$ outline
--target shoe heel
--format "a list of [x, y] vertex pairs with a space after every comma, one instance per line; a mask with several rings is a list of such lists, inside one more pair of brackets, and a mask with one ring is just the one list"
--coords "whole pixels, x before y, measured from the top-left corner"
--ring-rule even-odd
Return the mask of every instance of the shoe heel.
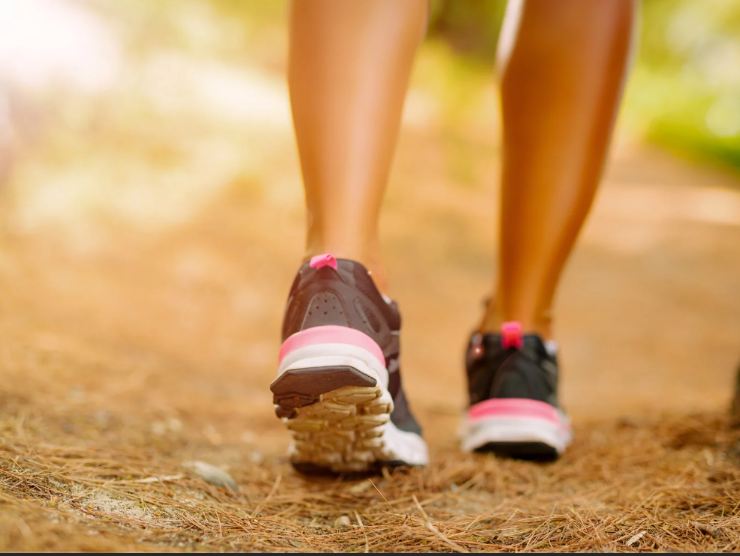
[[346, 341], [356, 339], [355, 331], [335, 330], [342, 327], [319, 327], [323, 330], [311, 328], [290, 337], [283, 345], [277, 379], [270, 386], [277, 416], [281, 418], [292, 435], [291, 461], [301, 472], [336, 471], [348, 472], [365, 471], [383, 456], [385, 427], [389, 423], [393, 402], [387, 389], [387, 371], [373, 351], [377, 344], [369, 344], [362, 339], [350, 343]]
[[388, 385], [388, 376], [382, 351], [375, 341], [358, 330], [337, 326], [322, 326], [310, 328], [292, 335], [281, 345], [278, 377], [271, 386], [278, 416], [289, 417], [296, 408], [317, 402], [322, 394], [346, 387], [379, 387], [386, 390]]
[[278, 376], [271, 386], [276, 412], [291, 433], [290, 461], [298, 471], [309, 473], [322, 472], [365, 472], [387, 465], [424, 465], [429, 461], [426, 445], [419, 434], [399, 430], [390, 419], [394, 406], [388, 387], [389, 378], [382, 350], [370, 337], [357, 330], [338, 326], [323, 326], [306, 329], [288, 338], [281, 347]]

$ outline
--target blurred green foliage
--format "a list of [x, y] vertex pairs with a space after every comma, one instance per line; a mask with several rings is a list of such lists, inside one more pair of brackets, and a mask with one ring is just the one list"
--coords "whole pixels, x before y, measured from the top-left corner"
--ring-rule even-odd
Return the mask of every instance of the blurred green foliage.
[[[740, 0], [643, 0], [640, 4], [640, 15], [635, 62], [628, 83], [623, 113], [624, 123], [648, 140], [688, 155], [728, 164], [740, 171]], [[505, 3], [497, 0], [479, 0], [468, 2], [452, 0], [434, 0], [432, 4], [429, 32], [431, 36], [443, 40], [464, 57], [492, 63], [495, 57], [495, 46]]]
[[506, 2], [499, 0], [476, 0], [463, 2], [452, 0], [431, 0], [430, 5], [430, 11], [428, 27], [429, 36], [443, 37], [456, 50], [468, 56], [490, 61], [494, 59], [498, 37], [505, 10]]
[[640, 38], [637, 62], [630, 80], [626, 102], [626, 118], [629, 124], [641, 130], [649, 140], [698, 157], [726, 163], [740, 170], [740, 2], [735, 0], [645, 0], [643, 4]]
[[[621, 122], [647, 140], [687, 155], [728, 164], [740, 171], [740, 0], [641, 0], [639, 26], [634, 65], [628, 82]], [[420, 70], [425, 84], [431, 83], [449, 104], [451, 112], [465, 112], [466, 100], [476, 96], [475, 89], [485, 85], [491, 74], [500, 27], [506, 5], [505, 0], [431, 0], [428, 28], [429, 39], [424, 52], [427, 59]], [[257, 46], [253, 53], [279, 49], [278, 36], [285, 32], [287, 1], [219, 0], [205, 3], [242, 28], [247, 43]], [[174, 0], [169, 0], [164, 4], [174, 9]]]

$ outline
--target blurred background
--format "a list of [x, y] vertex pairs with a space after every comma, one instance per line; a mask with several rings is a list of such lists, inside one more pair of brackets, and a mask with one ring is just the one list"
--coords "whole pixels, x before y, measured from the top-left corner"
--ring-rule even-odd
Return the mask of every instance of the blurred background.
[[[187, 407], [189, 412], [228, 412], [249, 403], [254, 421], [273, 431], [269, 393], [284, 298], [303, 251], [303, 200], [285, 82], [287, 3], [256, 0], [19, 0], [0, 2], [0, 300], [5, 372], [56, 400], [126, 399], [152, 407]], [[576, 418], [725, 407], [740, 350], [740, 4], [734, 0], [645, 0], [641, 7], [640, 38], [604, 186], [560, 289], [557, 325], [565, 362], [565, 401]], [[499, 148], [497, 92], [493, 63], [504, 2], [433, 0], [428, 35], [416, 62], [382, 226], [393, 293], [404, 308], [408, 379], [427, 420], [456, 415], [462, 404], [461, 349], [493, 277]]]
[[471, 550], [732, 551], [739, 547], [740, 428], [731, 429], [728, 411], [740, 355], [740, 3], [736, 0], [643, 0], [639, 42], [602, 187], [559, 288], [555, 325], [562, 361], [561, 399], [574, 421], [575, 441], [561, 462], [546, 466], [461, 454], [455, 432], [465, 403], [462, 350], [492, 284], [495, 268], [500, 146], [494, 51], [505, 2], [433, 0], [428, 36], [416, 61], [380, 229], [393, 295], [403, 308], [404, 382], [431, 449], [430, 467], [354, 482], [305, 480], [291, 471], [286, 459], [287, 433], [274, 415], [271, 396], [284, 300], [303, 253], [303, 196], [285, 83], [287, 2], [274, 0], [1, 0], [0, 7], [0, 550], [38, 550], [448, 550], [460, 543]]

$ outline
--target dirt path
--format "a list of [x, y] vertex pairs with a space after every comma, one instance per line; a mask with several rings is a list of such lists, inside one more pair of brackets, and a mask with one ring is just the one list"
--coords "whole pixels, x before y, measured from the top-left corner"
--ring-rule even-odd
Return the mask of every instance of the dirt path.
[[[272, 376], [282, 302], [300, 254], [302, 219], [298, 185], [278, 172], [270, 184], [249, 178], [234, 181], [180, 223], [158, 228], [121, 224], [87, 228], [80, 234], [58, 225], [28, 227], [18, 203], [5, 199], [5, 226], [0, 237], [0, 401], [0, 549], [137, 550], [198, 549], [223, 550], [492, 550], [496, 549], [599, 550], [740, 550], [740, 445], [726, 418], [734, 369], [740, 359], [740, 191], [730, 178], [621, 143], [604, 189], [562, 286], [558, 329], [564, 355], [564, 402], [575, 419], [576, 443], [560, 463], [544, 466], [460, 454], [454, 436], [463, 399], [460, 362], [462, 344], [491, 276], [492, 219], [494, 163], [473, 163], [470, 182], [484, 185], [462, 187], [448, 176], [435, 139], [412, 131], [404, 137], [384, 218], [384, 231], [394, 291], [405, 312], [404, 361], [412, 400], [427, 431], [434, 461], [429, 468], [351, 482], [307, 481], [294, 474], [285, 461], [286, 435], [273, 417], [268, 387]], [[234, 491], [206, 483], [184, 463], [201, 460], [227, 469], [239, 487]], [[268, 161], [295, 170], [292, 159]]]
[[[57, 40], [71, 61], [50, 90], [4, 97], [22, 125], [1, 136], [0, 174], [0, 550], [443, 550], [740, 550], [740, 431], [729, 426], [728, 411], [733, 375], [740, 360], [740, 190], [738, 179], [619, 140], [607, 179], [560, 289], [557, 326], [564, 367], [563, 400], [574, 420], [576, 441], [562, 461], [546, 466], [460, 454], [455, 435], [463, 400], [462, 346], [491, 282], [496, 208], [497, 112], [490, 71], [457, 59], [442, 45], [429, 40], [420, 51], [381, 227], [394, 295], [404, 311], [404, 379], [432, 449], [430, 467], [351, 481], [303, 479], [286, 462], [287, 435], [273, 415], [268, 387], [273, 375], [283, 301], [300, 258], [304, 216], [284, 79], [285, 32], [279, 5], [263, 2], [250, 20], [236, 22], [201, 3], [186, 4], [175, 14], [125, 3], [67, 4], [86, 17], [54, 18]], [[107, 59], [96, 93], [76, 91], [73, 78], [93, 73]], [[36, 30], [39, 17], [27, 11], [24, 24]]]

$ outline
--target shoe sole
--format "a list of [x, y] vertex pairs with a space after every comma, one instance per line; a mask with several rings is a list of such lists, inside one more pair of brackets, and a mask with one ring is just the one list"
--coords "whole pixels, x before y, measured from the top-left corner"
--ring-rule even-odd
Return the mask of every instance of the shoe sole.
[[542, 462], [549, 462], [557, 460], [560, 454], [555, 447], [543, 442], [489, 442], [473, 450], [477, 453], [483, 453], [492, 454], [503, 458]]
[[[393, 402], [387, 387], [388, 374], [375, 355], [363, 346], [338, 342], [326, 342], [327, 332], [313, 328], [297, 333], [304, 335], [299, 343], [292, 336], [294, 349], [281, 350], [281, 361], [278, 378], [271, 385], [277, 415], [293, 435], [289, 453], [291, 462], [296, 469], [305, 473], [356, 473], [373, 472], [385, 466], [425, 465], [428, 461], [427, 448], [422, 438], [417, 434], [399, 430], [390, 419]], [[321, 343], [312, 343], [306, 333], [321, 339]]]
[[540, 461], [549, 461], [557, 459], [563, 452], [572, 439], [572, 435], [569, 420], [563, 412], [546, 403], [535, 400], [512, 398], [508, 399], [491, 399], [471, 407], [464, 418], [462, 430], [462, 446], [464, 450], [469, 451], [492, 453], [503, 457]]

